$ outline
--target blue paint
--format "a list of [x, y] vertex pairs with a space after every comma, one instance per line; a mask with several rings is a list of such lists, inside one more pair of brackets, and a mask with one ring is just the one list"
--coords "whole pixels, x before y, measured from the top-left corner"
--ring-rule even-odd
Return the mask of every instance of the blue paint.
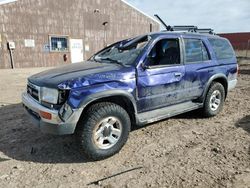
[[[217, 60], [213, 49], [208, 38], [214, 38], [218, 39], [221, 37], [209, 35], [190, 34], [167, 32], [161, 32], [148, 34], [150, 39], [143, 49], [138, 55], [136, 59], [128, 65], [120, 65], [104, 62], [94, 62], [93, 57], [86, 65], [90, 68], [83, 69], [84, 65], [69, 65], [72, 67], [77, 66], [80, 68], [75, 68], [74, 72], [70, 72], [66, 66], [62, 71], [57, 71], [57, 75], [53, 72], [51, 77], [47, 79], [45, 74], [41, 74], [39, 82], [39, 76], [33, 76], [30, 81], [39, 85], [44, 86], [48, 85], [53, 79], [57, 78], [57, 88], [64, 90], [71, 90], [67, 101], [70, 106], [75, 109], [81, 107], [84, 100], [97, 93], [101, 93], [106, 91], [119, 90], [126, 92], [135, 100], [138, 112], [143, 112], [195, 99], [201, 97], [209, 80], [213, 75], [222, 74], [229, 80], [237, 78], [237, 64], [236, 57], [224, 60]], [[180, 41], [181, 63], [177, 65], [158, 67], [145, 68], [148, 62], [148, 55], [156, 43], [162, 39], [175, 39]], [[211, 58], [210, 60], [198, 62], [191, 64], [186, 64], [184, 56], [184, 49], [183, 38], [190, 38], [199, 39], [204, 43]], [[63, 75], [65, 70], [71, 77], [60, 79], [59, 76]], [[126, 44], [126, 40], [121, 42]], [[52, 83], [50, 86], [54, 87]]]

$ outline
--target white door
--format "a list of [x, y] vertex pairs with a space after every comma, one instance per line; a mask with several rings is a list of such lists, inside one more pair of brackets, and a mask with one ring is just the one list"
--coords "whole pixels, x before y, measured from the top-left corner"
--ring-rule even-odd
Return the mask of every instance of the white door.
[[83, 40], [81, 39], [70, 39], [70, 46], [71, 58], [71, 62], [74, 63], [82, 62], [84, 60], [83, 55]]

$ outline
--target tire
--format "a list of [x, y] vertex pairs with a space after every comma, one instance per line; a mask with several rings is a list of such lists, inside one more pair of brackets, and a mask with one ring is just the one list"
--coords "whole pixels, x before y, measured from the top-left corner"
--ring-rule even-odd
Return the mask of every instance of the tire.
[[221, 112], [223, 108], [225, 100], [225, 90], [224, 86], [220, 83], [216, 82], [213, 82], [210, 87], [208, 91], [204, 102], [203, 113], [205, 117], [211, 117], [215, 116]]
[[95, 104], [89, 108], [83, 118], [79, 121], [77, 131], [77, 141], [79, 145], [81, 151], [88, 159], [93, 160], [101, 160], [109, 157], [119, 152], [126, 142], [128, 138], [131, 127], [131, 123], [130, 118], [128, 114], [125, 109], [120, 106], [113, 103], [109, 103], [105, 102], [106, 103], [99, 103]]

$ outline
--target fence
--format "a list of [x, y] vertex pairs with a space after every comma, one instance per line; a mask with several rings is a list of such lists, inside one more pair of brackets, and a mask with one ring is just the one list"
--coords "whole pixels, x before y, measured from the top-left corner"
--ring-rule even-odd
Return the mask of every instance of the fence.
[[238, 57], [250, 57], [250, 38], [247, 42], [241, 43], [235, 43], [233, 44], [234, 50], [235, 50]]

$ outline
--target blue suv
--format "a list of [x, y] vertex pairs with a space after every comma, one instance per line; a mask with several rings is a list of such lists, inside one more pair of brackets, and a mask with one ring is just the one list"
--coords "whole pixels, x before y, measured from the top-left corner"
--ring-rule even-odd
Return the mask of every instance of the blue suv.
[[118, 152], [126, 142], [132, 125], [143, 125], [168, 118], [176, 115], [197, 109], [201, 109], [205, 117], [211, 117], [217, 115], [222, 109], [229, 90], [236, 87], [237, 81], [238, 66], [234, 51], [229, 41], [216, 35], [185, 32], [159, 32], [145, 35], [115, 43], [97, 53], [85, 62], [64, 66], [37, 74], [28, 78], [27, 91], [22, 95], [23, 105], [42, 132], [59, 135], [75, 134], [81, 150], [86, 157], [95, 160], [103, 159], [113, 155]]

